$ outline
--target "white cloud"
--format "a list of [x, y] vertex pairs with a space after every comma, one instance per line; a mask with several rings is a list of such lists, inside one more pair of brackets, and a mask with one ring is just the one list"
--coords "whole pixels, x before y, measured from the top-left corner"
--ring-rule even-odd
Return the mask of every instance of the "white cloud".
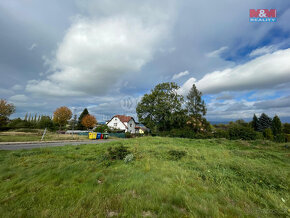
[[24, 102], [28, 100], [28, 97], [26, 95], [20, 94], [19, 95], [15, 95], [10, 97], [9, 100], [13, 102]]
[[34, 43], [27, 49], [31, 51], [33, 50], [38, 46], [36, 45], [38, 44]]
[[[204, 93], [218, 93], [224, 91], [240, 91], [244, 90], [272, 88], [274, 86], [285, 83], [290, 82], [290, 49], [286, 49], [277, 51], [271, 54], [267, 54], [250, 61], [242, 65], [239, 65], [235, 67], [226, 69], [222, 71], [217, 71], [207, 74], [196, 83], [197, 88]], [[195, 82], [195, 78], [190, 78], [182, 87], [183, 92], [187, 93], [191, 85]]]
[[175, 80], [180, 78], [189, 74], [189, 71], [186, 70], [186, 71], [178, 73], [173, 75], [172, 80]]
[[271, 53], [277, 50], [277, 48], [273, 45], [269, 46], [265, 46], [254, 50], [248, 55], [251, 57], [259, 56]]
[[147, 63], [151, 60], [158, 44], [163, 37], [167, 27], [159, 24], [147, 26], [143, 21], [137, 18], [128, 16], [122, 16], [120, 17], [112, 17], [96, 20], [84, 18], [77, 18], [66, 34], [56, 53], [56, 57], [53, 68], [55, 71], [44, 80], [40, 81], [32, 81], [26, 86], [27, 91], [51, 95], [64, 96], [68, 93], [89, 94], [104, 94], [111, 88], [122, 75], [129, 73], [137, 73]]
[[183, 84], [178, 91], [178, 93], [182, 95], [186, 95], [188, 92], [192, 87], [192, 86], [196, 81], [196, 79], [192, 77]]
[[15, 91], [18, 91], [23, 89], [24, 88], [20, 85], [17, 84], [13, 86], [12, 87], [11, 89]]
[[211, 52], [206, 54], [207, 57], [219, 57], [222, 53], [228, 49], [228, 47], [224, 46], [220, 48]]

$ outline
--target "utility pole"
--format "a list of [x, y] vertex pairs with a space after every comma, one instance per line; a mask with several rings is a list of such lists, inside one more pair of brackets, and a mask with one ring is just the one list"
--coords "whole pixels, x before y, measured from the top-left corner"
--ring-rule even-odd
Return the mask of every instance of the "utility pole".
[[77, 117], [76, 113], [75, 115], [75, 110], [77, 109], [73, 108], [73, 112], [74, 116], [73, 121], [73, 126], [72, 131], [73, 129], [72, 135], [74, 140], [74, 130], [75, 124]]

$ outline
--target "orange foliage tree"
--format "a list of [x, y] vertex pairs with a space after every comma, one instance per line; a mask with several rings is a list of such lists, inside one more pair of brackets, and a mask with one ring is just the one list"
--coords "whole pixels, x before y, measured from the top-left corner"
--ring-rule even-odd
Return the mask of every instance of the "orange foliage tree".
[[92, 115], [88, 114], [89, 115], [84, 116], [81, 122], [83, 126], [85, 126], [87, 129], [92, 128], [97, 124], [96, 118]]
[[54, 111], [53, 120], [56, 123], [60, 125], [60, 131], [62, 128], [62, 126], [66, 125], [69, 119], [71, 119], [72, 115], [72, 113], [70, 109], [64, 106], [59, 108], [58, 108]]

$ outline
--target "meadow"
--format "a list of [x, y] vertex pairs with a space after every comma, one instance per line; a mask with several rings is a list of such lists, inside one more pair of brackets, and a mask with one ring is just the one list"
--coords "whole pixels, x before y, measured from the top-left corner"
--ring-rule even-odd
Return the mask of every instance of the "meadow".
[[[30, 130], [25, 132], [19, 131], [12, 131], [0, 132], [0, 142], [20, 142], [37, 141], [41, 141], [42, 136], [43, 134], [43, 130]], [[58, 134], [55, 132], [50, 132], [48, 130], [43, 140], [44, 141], [49, 141], [68, 140], [88, 140], [88, 136], [74, 135], [62, 134]]]
[[[290, 171], [290, 143], [278, 144], [267, 141], [231, 141], [224, 139], [208, 139], [204, 140], [154, 137], [144, 137], [110, 142], [105, 144], [57, 147], [18, 151], [0, 151], [0, 217], [150, 217], [242, 217], [246, 216], [255, 217], [289, 217], [290, 213], [289, 175]], [[122, 145], [127, 147], [129, 152], [133, 154], [133, 160], [127, 163], [123, 160], [111, 160], [108, 155], [108, 147], [116, 148]]]

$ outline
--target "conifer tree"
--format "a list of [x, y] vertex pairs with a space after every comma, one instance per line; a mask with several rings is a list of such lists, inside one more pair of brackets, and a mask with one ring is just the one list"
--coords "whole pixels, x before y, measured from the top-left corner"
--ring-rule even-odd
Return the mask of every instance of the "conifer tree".
[[261, 132], [268, 128], [271, 128], [272, 126], [272, 120], [269, 116], [264, 113], [263, 112], [259, 118], [258, 127], [258, 131], [262, 131]]
[[256, 115], [257, 114], [254, 114], [252, 122], [252, 128], [256, 131], [258, 131], [259, 120], [258, 119]]
[[272, 131], [274, 136], [278, 136], [277, 135], [282, 133], [282, 124], [279, 117], [276, 115], [275, 115], [272, 122]]
[[77, 129], [81, 130], [85, 130], [86, 128], [82, 123], [82, 119], [87, 115], [89, 115], [89, 113], [87, 109], [86, 107], [80, 115], [78, 119]]

